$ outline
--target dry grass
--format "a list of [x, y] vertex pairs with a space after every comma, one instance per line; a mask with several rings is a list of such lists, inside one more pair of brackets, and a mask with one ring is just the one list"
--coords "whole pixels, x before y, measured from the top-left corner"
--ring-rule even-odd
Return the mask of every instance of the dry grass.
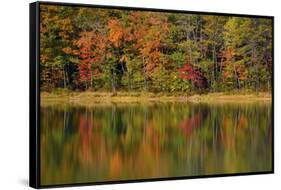
[[121, 103], [125, 104], [130, 103], [138, 103], [161, 102], [181, 102], [204, 103], [241, 103], [264, 102], [271, 103], [271, 93], [247, 93], [249, 94], [241, 93], [230, 94], [220, 93], [212, 93], [200, 95], [194, 95], [190, 96], [180, 95], [177, 96], [169, 94], [159, 94], [144, 92], [118, 92], [117, 94], [113, 94], [108, 92], [54, 92], [56, 93], [41, 92], [41, 105], [55, 104], [60, 103], [64, 103], [78, 105], [91, 105], [102, 104], [109, 105], [113, 103]]
[[194, 95], [189, 97], [188, 100], [192, 102], [247, 102], [260, 101], [271, 102], [272, 97], [270, 93], [266, 93], [263, 92], [259, 93], [241, 94], [233, 94], [215, 93], [211, 93], [204, 95]]

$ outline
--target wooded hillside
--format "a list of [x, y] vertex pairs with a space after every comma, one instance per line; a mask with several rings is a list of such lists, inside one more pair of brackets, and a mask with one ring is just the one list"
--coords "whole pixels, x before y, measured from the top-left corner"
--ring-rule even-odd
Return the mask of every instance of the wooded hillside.
[[265, 91], [271, 90], [272, 62], [272, 20], [268, 18], [256, 18], [221, 16], [212, 16], [192, 14], [134, 11], [47, 5], [40, 5], [40, 64], [41, 90], [50, 91], [60, 88], [82, 91], [89, 90], [114, 92], [119, 90], [126, 91], [173, 92], [209, 91], [216, 92], [221, 91], [242, 90]]

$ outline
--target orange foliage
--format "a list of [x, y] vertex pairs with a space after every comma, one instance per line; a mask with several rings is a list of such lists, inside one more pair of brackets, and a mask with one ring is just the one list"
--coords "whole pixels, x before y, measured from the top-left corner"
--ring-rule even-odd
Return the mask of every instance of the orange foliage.
[[245, 65], [237, 64], [234, 62], [233, 61], [233, 60], [235, 56], [235, 50], [231, 48], [226, 49], [228, 50], [223, 51], [223, 59], [222, 64], [221, 62], [223, 69], [224, 67], [223, 73], [223, 77], [226, 79], [234, 77], [235, 71], [238, 76], [237, 76], [239, 80], [246, 80], [245, 67]]
[[127, 32], [123, 30], [126, 30], [122, 27], [121, 23], [117, 20], [110, 20], [108, 24], [109, 30], [109, 41], [113, 43], [115, 47], [120, 47], [125, 35], [125, 32]]

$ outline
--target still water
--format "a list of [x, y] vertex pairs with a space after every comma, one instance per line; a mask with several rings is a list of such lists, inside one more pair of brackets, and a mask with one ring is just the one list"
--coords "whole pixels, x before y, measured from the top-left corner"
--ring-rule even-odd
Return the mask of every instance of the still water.
[[122, 104], [100, 105], [88, 107], [68, 105], [57, 105], [41, 106], [41, 126], [40, 130], [41, 136], [41, 185], [79, 183], [120, 180], [204, 175], [270, 171], [272, 167], [272, 108], [270, 103], [226, 104], [219, 104], [215, 105], [205, 104], [175, 103], [160, 103], [158, 104]]

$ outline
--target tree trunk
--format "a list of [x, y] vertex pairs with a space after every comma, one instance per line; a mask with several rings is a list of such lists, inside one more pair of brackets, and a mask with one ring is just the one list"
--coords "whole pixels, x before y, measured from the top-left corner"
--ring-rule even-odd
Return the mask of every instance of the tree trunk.
[[112, 73], [111, 82], [113, 95], [114, 94], [116, 93], [115, 78], [114, 73]]
[[93, 88], [93, 71], [91, 70], [90, 69], [91, 75], [90, 81], [91, 79], [90, 84], [90, 88]]
[[235, 64], [234, 67], [235, 75], [237, 83], [237, 88], [240, 89], [240, 81], [237, 70]]
[[257, 44], [253, 43], [252, 48], [252, 63], [254, 64], [255, 68], [255, 74], [256, 76], [255, 79], [256, 77], [255, 81], [256, 79], [255, 84], [255, 90], [257, 93], [259, 86], [259, 80], [258, 65], [256, 51], [256, 45]]
[[63, 76], [64, 82], [64, 88], [66, 88], [66, 75], [65, 68], [63, 68], [63, 74], [64, 78]]
[[142, 65], [144, 77], [145, 84], [144, 88], [145, 86], [145, 90], [146, 92], [148, 88], [147, 87], [147, 79], [145, 69], [145, 58], [143, 55], [142, 60]]
[[214, 69], [214, 79], [217, 83], [217, 64], [216, 55], [215, 44], [213, 47], [213, 55]]
[[258, 92], [259, 86], [259, 78], [258, 69], [258, 65], [259, 64], [255, 63], [255, 67], [256, 77], [256, 85], [255, 89], [256, 87], [256, 92]]
[[[212, 75], [213, 81], [213, 82], [217, 82], [217, 75], [216, 77], [217, 71], [216, 73], [217, 68], [216, 55], [215, 49], [215, 45], [213, 45], [212, 55], [213, 61], [213, 75], [212, 73], [213, 77]], [[213, 89], [216, 90], [216, 87]]]

